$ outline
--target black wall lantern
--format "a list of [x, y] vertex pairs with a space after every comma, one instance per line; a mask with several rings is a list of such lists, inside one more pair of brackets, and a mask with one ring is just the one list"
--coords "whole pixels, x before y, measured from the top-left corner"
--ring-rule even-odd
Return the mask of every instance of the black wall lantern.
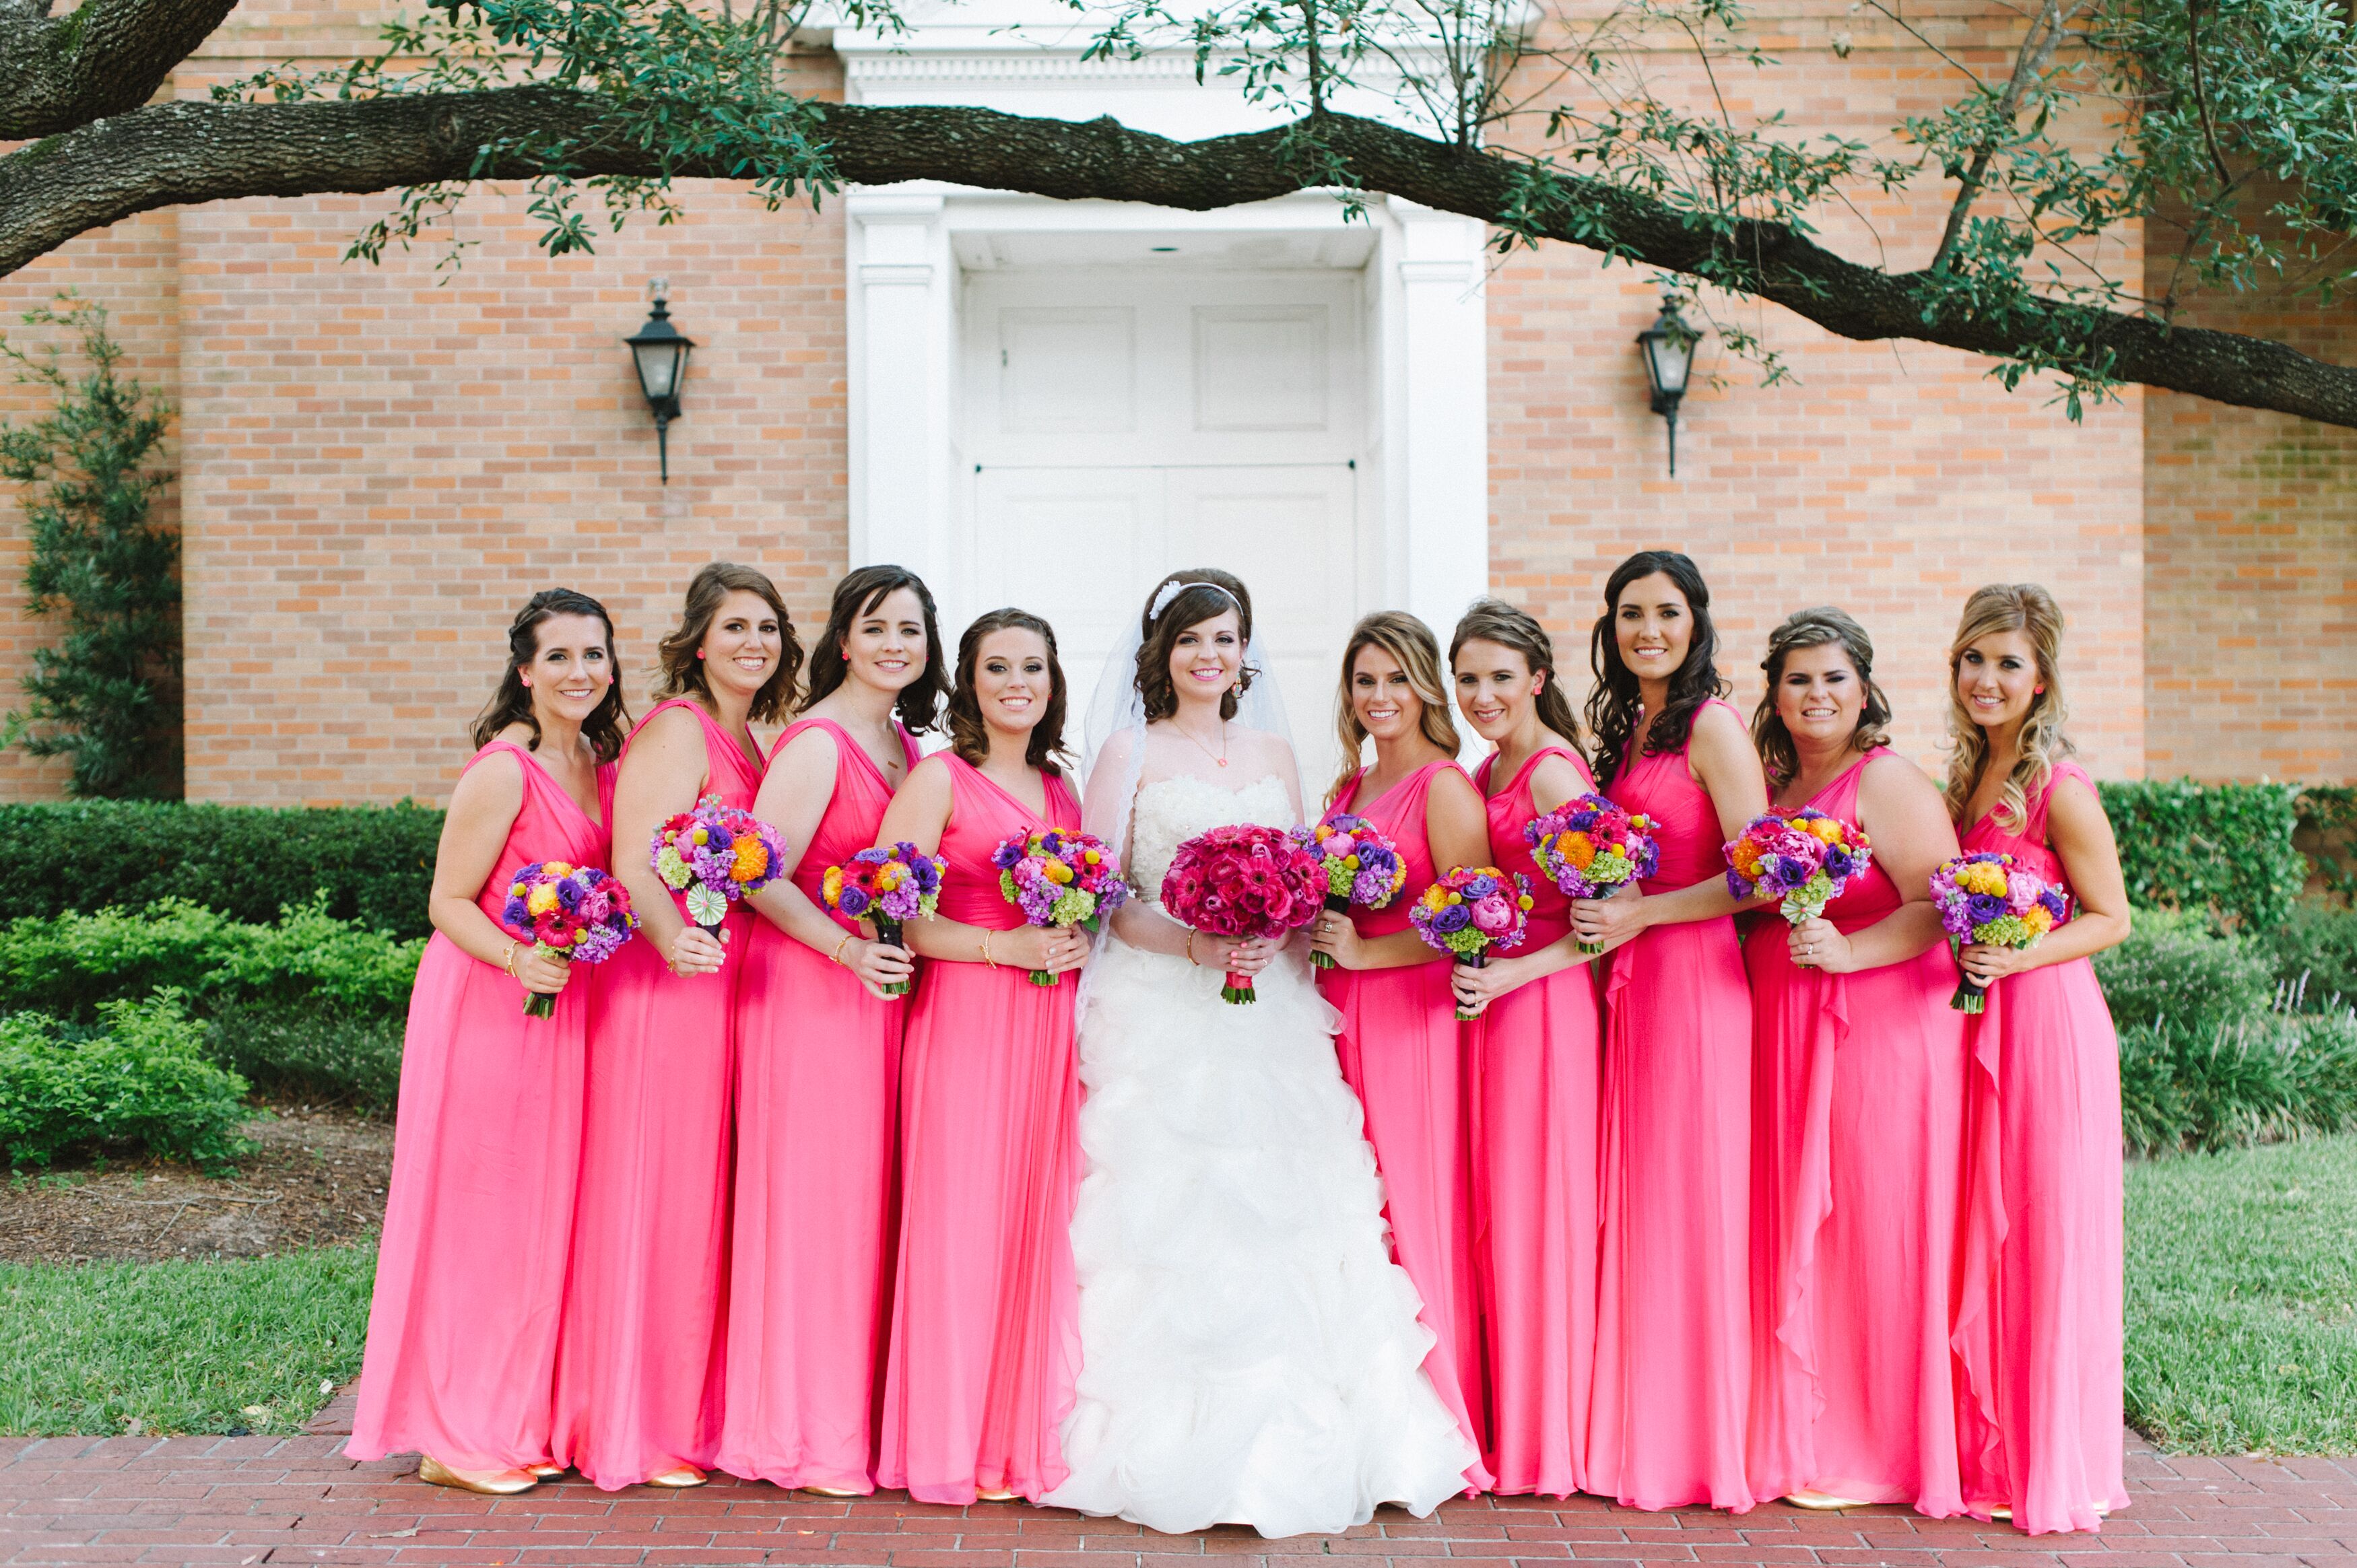
[[667, 426], [681, 414], [680, 392], [694, 342], [679, 332], [668, 317], [668, 280], [659, 278], [651, 282], [651, 312], [636, 335], [624, 339], [632, 351], [638, 377], [657, 427], [662, 483], [668, 483]]
[[1650, 387], [1652, 412], [1666, 417], [1668, 436], [1669, 474], [1675, 474], [1675, 431], [1679, 404], [1686, 390], [1698, 335], [1678, 314], [1679, 297], [1674, 292], [1663, 295], [1662, 311], [1653, 323], [1636, 337]]

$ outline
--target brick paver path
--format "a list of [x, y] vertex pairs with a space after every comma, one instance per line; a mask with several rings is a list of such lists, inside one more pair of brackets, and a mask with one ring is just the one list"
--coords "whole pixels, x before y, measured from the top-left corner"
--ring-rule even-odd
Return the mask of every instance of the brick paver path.
[[[898, 1493], [847, 1503], [724, 1478], [693, 1492], [603, 1494], [577, 1482], [547, 1485], [515, 1499], [491, 1499], [418, 1484], [406, 1459], [361, 1464], [340, 1457], [339, 1434], [285, 1438], [67, 1438], [0, 1440], [0, 1563], [314, 1564], [839, 1564], [897, 1568], [1177, 1568], [1174, 1558], [1211, 1556], [1284, 1568], [1308, 1555], [1480, 1563], [1498, 1568], [1565, 1560], [1952, 1568], [2265, 1568], [2357, 1563], [2357, 1461], [2171, 1458], [2130, 1442], [2130, 1508], [2096, 1535], [2030, 1537], [1971, 1520], [1930, 1521], [1888, 1508], [1828, 1517], [1770, 1503], [1739, 1518], [1697, 1509], [1651, 1515], [1594, 1498], [1458, 1500], [1422, 1521], [1393, 1509], [1350, 1535], [1268, 1541], [1238, 1528], [1171, 1538], [1127, 1524], [1009, 1504], [952, 1508], [912, 1503]], [[334, 1408], [314, 1428], [339, 1424]]]

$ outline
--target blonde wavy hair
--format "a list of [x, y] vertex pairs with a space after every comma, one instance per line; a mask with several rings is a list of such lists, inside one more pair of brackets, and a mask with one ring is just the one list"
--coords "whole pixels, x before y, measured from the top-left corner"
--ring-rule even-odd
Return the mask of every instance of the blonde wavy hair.
[[2044, 789], [2057, 761], [2076, 750], [2062, 730], [2069, 715], [2060, 675], [2060, 653], [2065, 618], [2049, 590], [2036, 584], [1997, 584], [1978, 588], [1966, 601], [1949, 654], [1948, 725], [1951, 758], [1944, 795], [1950, 815], [1960, 826], [1986, 766], [1989, 747], [1985, 730], [1975, 721], [1958, 692], [1960, 660], [1970, 645], [1984, 636], [2020, 631], [2034, 649], [2042, 693], [2034, 695], [2018, 737], [2018, 757], [2003, 785], [1992, 815], [2008, 831], [2019, 832], [2028, 820], [2028, 800]]
[[1369, 735], [1357, 718], [1350, 690], [1357, 653], [1368, 647], [1381, 648], [1401, 666], [1422, 705], [1419, 726], [1424, 737], [1454, 758], [1461, 744], [1452, 719], [1437, 637], [1426, 624], [1407, 611], [1374, 611], [1355, 625], [1342, 654], [1337, 704], [1337, 734], [1341, 754], [1340, 770], [1327, 795], [1332, 800], [1359, 769], [1361, 748]]

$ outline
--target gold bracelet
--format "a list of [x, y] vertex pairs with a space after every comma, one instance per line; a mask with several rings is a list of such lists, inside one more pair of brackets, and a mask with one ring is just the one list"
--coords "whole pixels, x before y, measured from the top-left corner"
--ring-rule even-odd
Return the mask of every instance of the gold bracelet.
[[845, 945], [852, 940], [855, 933], [845, 932], [831, 956], [831, 961], [839, 965], [841, 961], [841, 954]]
[[1193, 953], [1193, 943], [1197, 933], [1191, 927], [1188, 932], [1186, 943], [1186, 954], [1191, 966], [1200, 967]]
[[511, 940], [507, 944], [502, 964], [503, 970], [511, 978], [517, 978], [513, 966], [517, 950], [517, 943]]
[[990, 940], [993, 931], [985, 927], [983, 931], [981, 941], [981, 950], [983, 961], [994, 971], [999, 967], [991, 955]]

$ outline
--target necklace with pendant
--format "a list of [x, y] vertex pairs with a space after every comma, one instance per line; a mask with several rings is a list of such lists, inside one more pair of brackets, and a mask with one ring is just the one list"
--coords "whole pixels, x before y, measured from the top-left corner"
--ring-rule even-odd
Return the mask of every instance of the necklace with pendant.
[[1216, 763], [1218, 767], [1223, 768], [1229, 765], [1228, 757], [1223, 754], [1225, 750], [1225, 720], [1221, 725], [1222, 742], [1222, 753], [1215, 753], [1198, 737], [1181, 727], [1179, 731]]

